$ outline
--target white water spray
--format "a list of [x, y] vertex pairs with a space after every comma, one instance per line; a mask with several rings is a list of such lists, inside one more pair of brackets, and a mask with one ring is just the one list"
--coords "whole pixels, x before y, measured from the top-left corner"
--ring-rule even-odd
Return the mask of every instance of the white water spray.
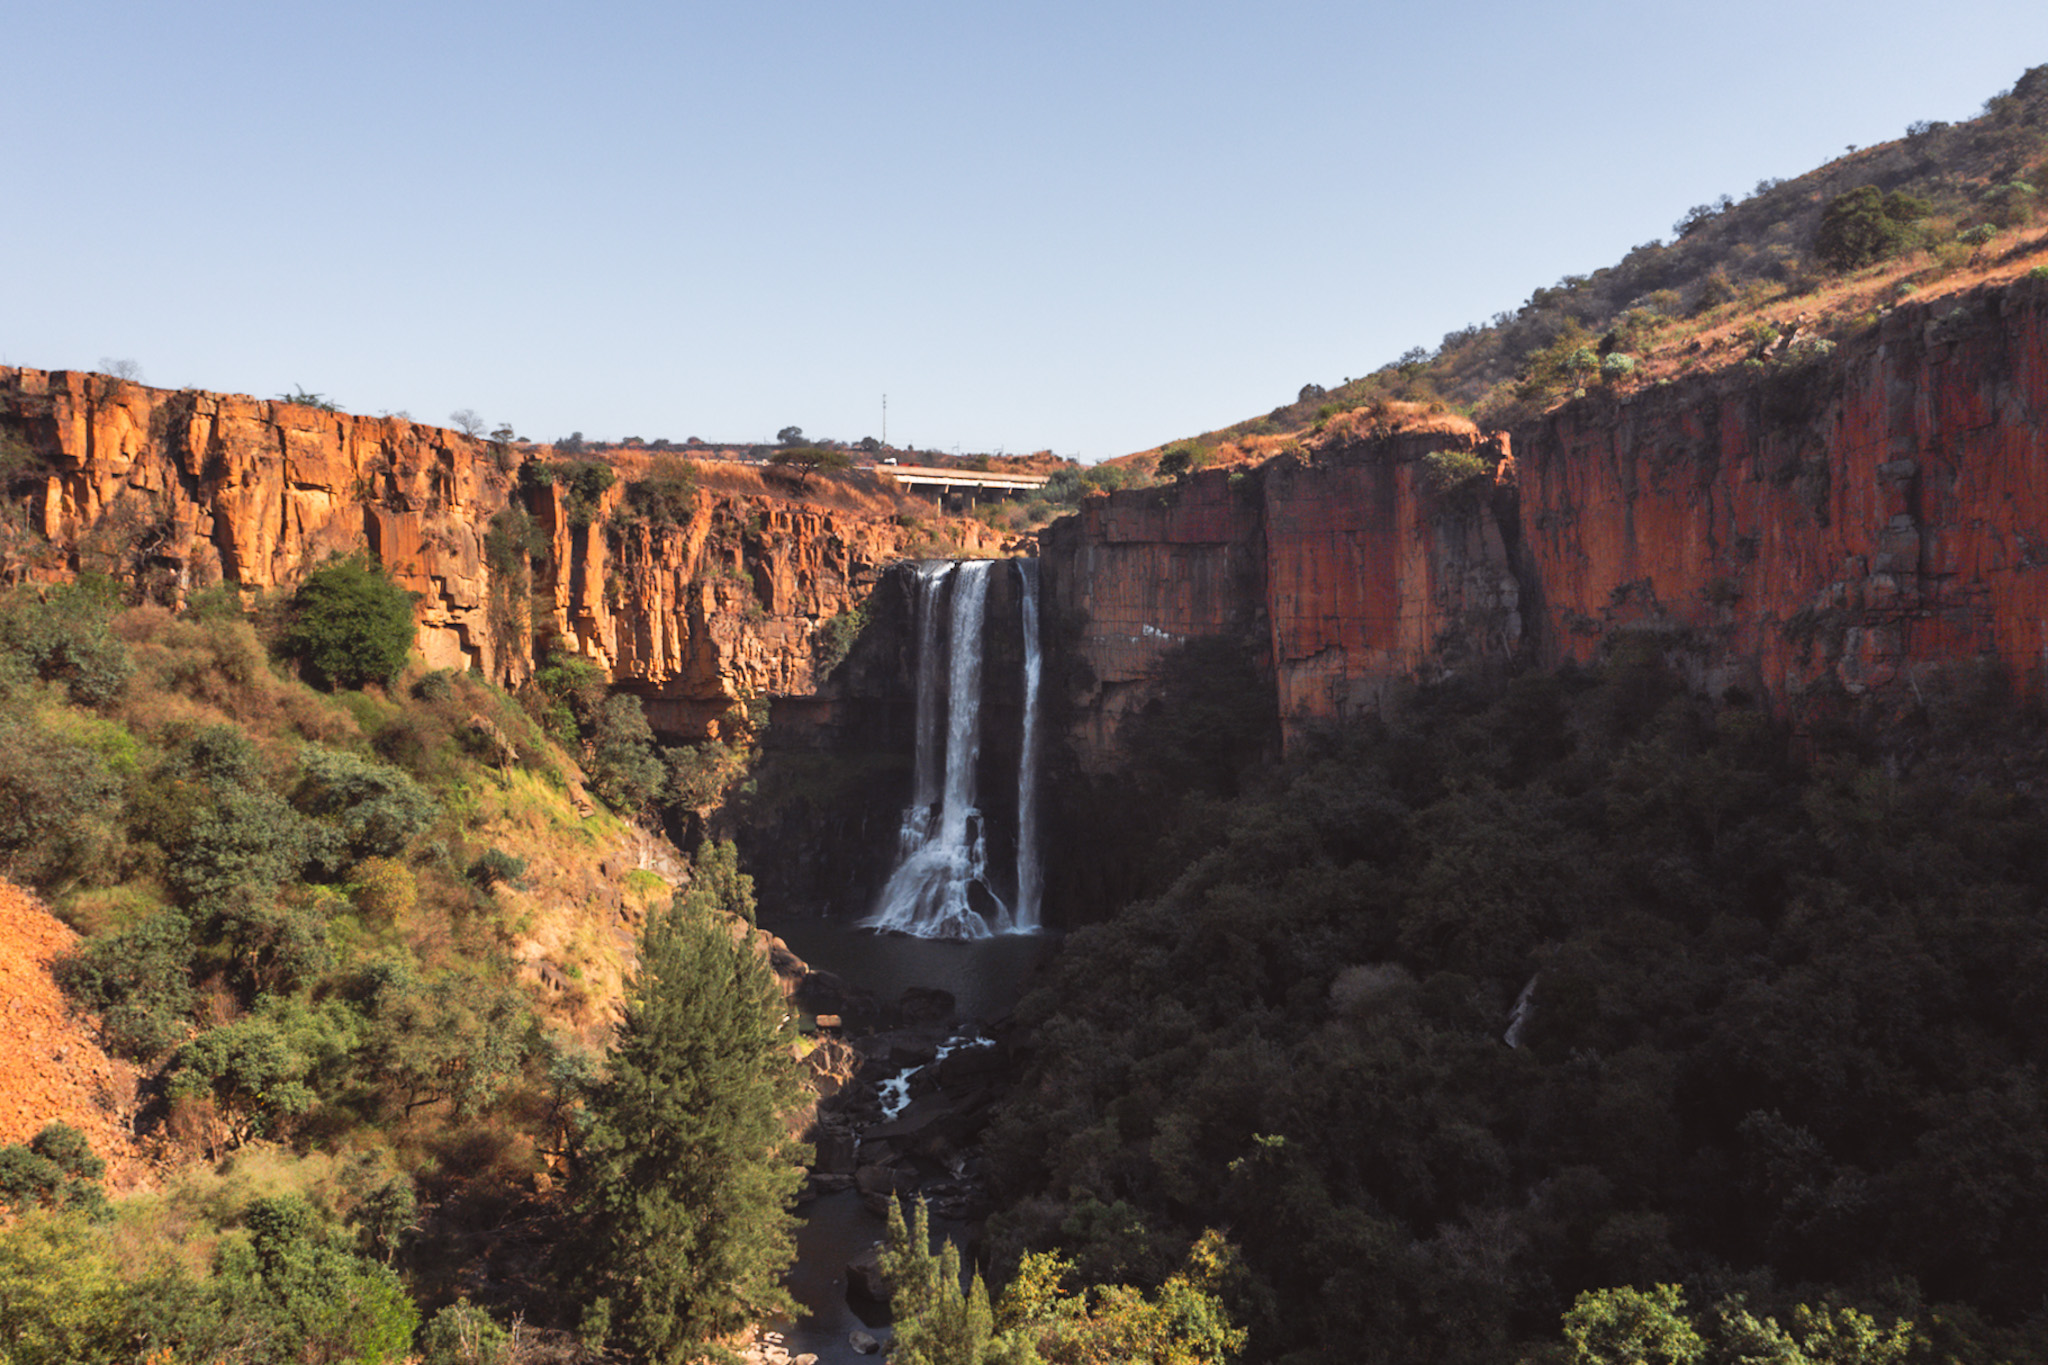
[[1039, 928], [1042, 885], [1042, 867], [1037, 837], [1036, 778], [1038, 766], [1038, 702], [1041, 668], [1038, 614], [1039, 567], [1036, 560], [1018, 560], [1021, 592], [1020, 609], [1024, 666], [1024, 715], [1018, 774], [1017, 859], [1017, 899], [1014, 927], [1022, 932]]
[[[866, 926], [933, 938], [979, 938], [1016, 928], [1011, 911], [987, 883], [986, 829], [976, 801], [976, 774], [980, 750], [981, 643], [991, 561], [965, 561], [940, 574], [952, 580], [943, 784], [936, 782], [936, 699], [930, 706], [931, 742], [927, 743], [927, 678], [936, 674], [936, 581], [921, 569], [918, 601], [920, 649], [917, 771], [911, 806], [906, 810], [899, 836], [899, 862]], [[935, 820], [930, 786], [940, 787]]]

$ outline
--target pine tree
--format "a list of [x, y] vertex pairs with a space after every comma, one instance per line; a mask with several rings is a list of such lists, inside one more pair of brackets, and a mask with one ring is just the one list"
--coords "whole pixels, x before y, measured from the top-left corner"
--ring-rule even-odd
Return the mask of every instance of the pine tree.
[[646, 1359], [664, 1364], [725, 1354], [717, 1343], [768, 1310], [791, 1308], [778, 1280], [793, 1258], [793, 1219], [787, 1210], [802, 1175], [780, 1117], [794, 1102], [798, 1087], [780, 998], [771, 975], [749, 941], [735, 938], [733, 920], [679, 897], [645, 927], [638, 978], [603, 1081], [591, 1096], [579, 1168], [582, 1210], [590, 1222], [591, 1319]]

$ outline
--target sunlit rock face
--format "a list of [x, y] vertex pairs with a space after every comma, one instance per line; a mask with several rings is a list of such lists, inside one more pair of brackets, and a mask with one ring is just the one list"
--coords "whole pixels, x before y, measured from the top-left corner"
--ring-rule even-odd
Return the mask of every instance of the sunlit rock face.
[[[1049, 687], [1059, 688], [1069, 743], [1084, 766], [1112, 765], [1122, 719], [1153, 701], [1163, 659], [1182, 642], [1220, 637], [1244, 642], [1273, 681], [1279, 730], [1289, 743], [1318, 725], [1395, 705], [1406, 686], [1447, 675], [1592, 660], [1619, 635], [1647, 640], [1712, 696], [1737, 690], [1785, 714], [1861, 699], [1904, 701], [1954, 664], [1995, 659], [2023, 692], [2042, 695], [2048, 647], [2048, 288], [2025, 281], [1893, 312], [1826, 354], [1572, 402], [1510, 435], [1483, 436], [1453, 416], [1405, 414], [1326, 433], [1301, 452], [1245, 471], [1203, 471], [1173, 486], [1098, 497], [1044, 535]], [[1445, 489], [1434, 458], [1449, 450], [1479, 457], [1491, 474]]]
[[[839, 501], [796, 498], [747, 467], [708, 465], [686, 519], [656, 528], [614, 518], [645, 455], [612, 455], [622, 478], [578, 516], [557, 487], [520, 487], [522, 465], [556, 458], [548, 447], [498, 444], [401, 418], [353, 416], [302, 404], [191, 390], [164, 390], [80, 372], [0, 368], [0, 427], [20, 457], [10, 474], [18, 512], [0, 528], [0, 573], [11, 581], [60, 579], [89, 570], [136, 580], [151, 597], [174, 604], [222, 580], [251, 592], [290, 588], [331, 555], [367, 551], [416, 597], [420, 649], [431, 666], [473, 668], [510, 687], [529, 675], [534, 631], [606, 667], [616, 682], [643, 694], [656, 727], [675, 734], [700, 733], [736, 700], [815, 693], [826, 624], [864, 602], [886, 567], [909, 553], [920, 532], [897, 522], [892, 502], [850, 493]], [[505, 573], [487, 551], [492, 518], [517, 503], [532, 517], [545, 548], [528, 571]], [[996, 534], [964, 521], [944, 528], [972, 552], [995, 553]]]

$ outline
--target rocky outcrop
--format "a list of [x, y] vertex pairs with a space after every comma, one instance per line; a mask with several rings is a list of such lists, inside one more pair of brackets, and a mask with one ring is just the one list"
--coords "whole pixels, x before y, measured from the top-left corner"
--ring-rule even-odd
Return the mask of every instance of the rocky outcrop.
[[[1042, 538], [1049, 635], [1076, 720], [1072, 737], [1084, 764], [1107, 763], [1123, 716], [1145, 703], [1167, 653], [1196, 639], [1237, 638], [1258, 652], [1276, 684], [1283, 733], [1376, 710], [1389, 686], [1447, 667], [1505, 662], [1521, 645], [1520, 590], [1507, 548], [1513, 524], [1503, 523], [1496, 483], [1513, 477], [1503, 440], [1483, 438], [1469, 421], [1417, 411], [1335, 426], [1318, 446], [1248, 470], [1200, 472], [1173, 485], [1089, 499], [1079, 516], [1055, 524]], [[1426, 457], [1445, 451], [1468, 461], [1433, 470]]]
[[2028, 281], [1892, 312], [1833, 353], [1647, 390], [1619, 401], [1571, 403], [1516, 441], [1528, 569], [1541, 584], [1545, 607], [1537, 624], [1545, 662], [1590, 658], [1615, 632], [1647, 629], [1683, 637], [1681, 653], [1716, 692], [1735, 685], [1780, 703], [1911, 690], [1954, 662], [1995, 658], [2024, 692], [2041, 696], [2048, 635], [2048, 287]]
[[[1084, 763], [1107, 763], [1120, 719], [1152, 697], [1166, 652], [1191, 639], [1233, 638], [1256, 650], [1275, 686], [1283, 735], [1381, 707], [1415, 680], [1512, 663], [1587, 661], [1624, 634], [1650, 641], [1715, 696], [1736, 689], [1784, 711], [1915, 695], [1954, 664], [1994, 659], [2027, 694], [2048, 689], [2048, 285], [2025, 280], [1890, 313], [1836, 347], [1797, 348], [1772, 362], [1568, 404], [1521, 431], [1487, 438], [1455, 418], [1391, 410], [1332, 427], [1299, 453], [1249, 470], [1204, 472], [1171, 487], [1098, 497], [1043, 536], [1051, 648], [1072, 709], [1071, 737]], [[1493, 478], [1446, 487], [1441, 451], [1481, 455]]]
[[[475, 669], [510, 687], [529, 674], [535, 634], [598, 662], [645, 699], [657, 727], [696, 732], [739, 699], [810, 694], [827, 654], [819, 634], [863, 600], [889, 563], [931, 548], [927, 533], [869, 476], [774, 482], [747, 465], [705, 463], [687, 515], [655, 525], [622, 513], [629, 481], [645, 470], [646, 454], [616, 457], [621, 480], [582, 505], [522, 470], [555, 460], [550, 448], [490, 442], [399, 418], [353, 416], [303, 404], [189, 390], [165, 391], [91, 373], [0, 368], [0, 468], [13, 514], [0, 520], [0, 571], [11, 581], [60, 579], [85, 570], [110, 573], [171, 604], [215, 583], [234, 582], [247, 594], [289, 589], [329, 556], [367, 550], [418, 598], [419, 648], [431, 666]], [[492, 546], [492, 519], [518, 504], [532, 515], [543, 549], [529, 567], [522, 547]], [[937, 532], [971, 553], [999, 553], [999, 538], [980, 523], [927, 517]]]

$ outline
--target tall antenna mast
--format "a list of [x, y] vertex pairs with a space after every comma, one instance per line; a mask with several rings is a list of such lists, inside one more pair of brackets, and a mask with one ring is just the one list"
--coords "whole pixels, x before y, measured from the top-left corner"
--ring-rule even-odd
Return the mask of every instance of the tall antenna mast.
[[887, 447], [887, 415], [888, 405], [886, 392], [882, 397], [881, 443]]

